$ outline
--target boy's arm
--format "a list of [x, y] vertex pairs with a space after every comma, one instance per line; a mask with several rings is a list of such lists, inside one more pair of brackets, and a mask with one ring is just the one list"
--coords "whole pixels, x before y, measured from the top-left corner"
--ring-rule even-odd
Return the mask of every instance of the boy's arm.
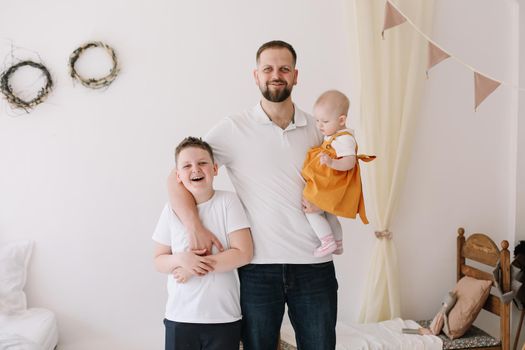
[[215, 262], [214, 269], [215, 272], [226, 272], [247, 264], [252, 260], [253, 254], [253, 244], [251, 234], [249, 228], [245, 228], [233, 232], [229, 234], [230, 248], [212, 256], [207, 256]]
[[341, 171], [346, 171], [350, 170], [355, 166], [356, 162], [356, 155], [346, 156], [336, 159], [331, 159], [328, 155], [323, 153], [320, 157], [320, 163], [325, 165], [333, 169]]
[[214, 270], [214, 261], [208, 256], [202, 256], [198, 253], [204, 253], [204, 249], [199, 251], [176, 252], [172, 253], [171, 247], [159, 243], [155, 243], [154, 254], [154, 262], [156, 270], [163, 273], [171, 274], [177, 267], [181, 267], [189, 271], [195, 275], [204, 275]]
[[221, 251], [223, 250], [223, 246], [216, 236], [202, 225], [198, 213], [194, 198], [188, 190], [180, 183], [176, 180], [176, 171], [174, 168], [168, 178], [167, 184], [169, 200], [171, 207], [179, 219], [186, 228], [189, 233], [188, 235], [191, 249], [206, 249], [206, 254], [210, 254], [213, 244]]

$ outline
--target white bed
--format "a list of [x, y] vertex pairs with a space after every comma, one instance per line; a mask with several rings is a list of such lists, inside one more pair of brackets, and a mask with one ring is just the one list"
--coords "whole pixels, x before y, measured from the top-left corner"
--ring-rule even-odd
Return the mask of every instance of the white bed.
[[41, 308], [31, 308], [24, 311], [17, 312], [12, 314], [6, 314], [0, 313], [0, 350], [52, 350], [56, 347], [58, 339], [58, 330], [55, 316], [51, 311]]
[[0, 246], [0, 350], [54, 350], [58, 340], [58, 330], [55, 316], [51, 311], [41, 308], [27, 308], [27, 299], [24, 290], [27, 277], [27, 270], [34, 243], [30, 240], [19, 240]]
[[[339, 323], [336, 328], [337, 336], [337, 341], [336, 350], [397, 350], [401, 349], [422, 350], [441, 350], [443, 346], [442, 340], [439, 337], [430, 335], [425, 336], [404, 334], [401, 332], [402, 328], [417, 328], [421, 327], [414, 321], [408, 320], [404, 320], [398, 319], [391, 320], [378, 323], [347, 325]], [[296, 346], [294, 331], [291, 325], [283, 325], [281, 329], [281, 340], [295, 348]]]

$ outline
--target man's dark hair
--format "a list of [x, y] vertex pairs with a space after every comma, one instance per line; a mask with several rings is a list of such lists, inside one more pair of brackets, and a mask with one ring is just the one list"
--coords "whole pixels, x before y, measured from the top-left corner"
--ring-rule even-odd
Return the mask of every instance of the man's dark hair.
[[185, 149], [190, 147], [194, 147], [202, 149], [208, 152], [210, 156], [213, 163], [215, 162], [214, 159], [213, 152], [211, 146], [200, 138], [189, 136], [182, 140], [176, 148], [175, 151], [175, 160], [176, 162], [181, 151]]
[[260, 56], [263, 51], [267, 49], [278, 48], [282, 48], [286, 49], [292, 54], [294, 67], [295, 66], [297, 58], [297, 57], [296, 53], [293, 47], [289, 44], [283, 41], [278, 40], [274, 40], [265, 43], [261, 45], [257, 52], [256, 57], [256, 61], [258, 64]]

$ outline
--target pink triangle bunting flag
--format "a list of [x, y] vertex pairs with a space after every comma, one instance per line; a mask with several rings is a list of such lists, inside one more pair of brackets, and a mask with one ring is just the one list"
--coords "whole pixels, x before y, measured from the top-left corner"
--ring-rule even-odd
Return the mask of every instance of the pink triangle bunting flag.
[[384, 32], [388, 29], [394, 27], [403, 23], [406, 21], [406, 18], [395, 8], [391, 5], [389, 1], [387, 1], [385, 5], [385, 11], [384, 24], [382, 32], [382, 37], [384, 40]]
[[501, 83], [485, 76], [477, 72], [474, 72], [475, 88], [475, 108], [474, 106], [475, 111], [480, 104], [498, 87]]
[[428, 73], [430, 69], [439, 63], [446, 59], [450, 57], [450, 55], [432, 43], [428, 41], [428, 59], [426, 73], [428, 79]]

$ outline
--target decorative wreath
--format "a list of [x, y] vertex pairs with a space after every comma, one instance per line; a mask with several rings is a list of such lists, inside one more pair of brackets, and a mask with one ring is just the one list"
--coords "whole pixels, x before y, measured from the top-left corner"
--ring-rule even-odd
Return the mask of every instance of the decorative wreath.
[[[104, 43], [96, 41], [92, 41], [85, 44], [74, 51], [70, 56], [69, 60], [69, 64], [70, 76], [74, 79], [78, 80], [86, 87], [94, 89], [97, 89], [109, 86], [116, 78], [119, 72], [118, 61], [114, 50], [108, 45]], [[113, 65], [108, 75], [99, 79], [89, 78], [82, 77], [75, 69], [75, 65], [78, 59], [82, 53], [90, 48], [94, 48], [96, 47], [105, 49], [113, 61]]]
[[[10, 67], [0, 75], [0, 90], [10, 104], [15, 108], [19, 108], [23, 109], [27, 112], [45, 100], [47, 96], [51, 91], [53, 86], [53, 82], [49, 71], [44, 65], [29, 60], [25, 60], [13, 65]], [[46, 84], [39, 91], [36, 97], [28, 101], [24, 100], [16, 95], [15, 94], [10, 83], [10, 78], [19, 68], [24, 66], [29, 66], [41, 70], [46, 80]]]

